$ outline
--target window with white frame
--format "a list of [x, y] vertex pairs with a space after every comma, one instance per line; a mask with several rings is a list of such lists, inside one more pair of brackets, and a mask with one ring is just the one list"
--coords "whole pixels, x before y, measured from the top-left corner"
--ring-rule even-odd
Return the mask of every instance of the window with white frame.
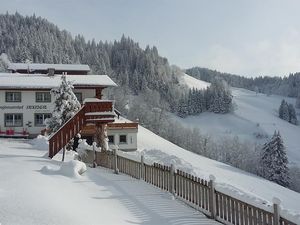
[[5, 125], [5, 127], [22, 127], [23, 125], [23, 114], [19, 113], [8, 113], [4, 115]]
[[50, 92], [36, 92], [36, 102], [51, 102], [51, 96]]
[[114, 144], [114, 135], [108, 135], [108, 143], [110, 144]]
[[6, 102], [21, 102], [21, 92], [6, 92]]
[[122, 144], [126, 144], [127, 142], [127, 135], [120, 135], [119, 138], [119, 143]]
[[46, 119], [51, 118], [51, 114], [49, 113], [37, 113], [35, 114], [34, 115], [34, 125], [37, 127], [41, 126], [45, 126], [45, 121]]

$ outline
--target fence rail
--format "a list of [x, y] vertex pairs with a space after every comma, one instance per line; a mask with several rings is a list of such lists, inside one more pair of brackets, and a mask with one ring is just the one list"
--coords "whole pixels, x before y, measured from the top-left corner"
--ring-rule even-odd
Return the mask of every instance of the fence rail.
[[273, 205], [273, 212], [269, 212], [265, 210], [252, 205], [225, 194], [219, 191], [215, 190], [213, 178], [209, 181], [204, 180], [180, 170], [174, 170], [173, 166], [167, 166], [156, 163], [149, 165], [145, 163], [142, 155], [140, 162], [120, 156], [116, 153], [106, 151], [97, 153], [97, 164], [104, 167], [126, 174], [135, 178], [140, 179], [161, 189], [170, 192], [183, 201], [193, 207], [201, 211], [208, 216], [222, 223], [230, 225], [298, 225], [280, 216], [278, 203]]
[[85, 106], [81, 106], [83, 107], [77, 112], [58, 130], [49, 138], [49, 151], [48, 156], [51, 158], [57, 154], [82, 128], [84, 124], [84, 120]]

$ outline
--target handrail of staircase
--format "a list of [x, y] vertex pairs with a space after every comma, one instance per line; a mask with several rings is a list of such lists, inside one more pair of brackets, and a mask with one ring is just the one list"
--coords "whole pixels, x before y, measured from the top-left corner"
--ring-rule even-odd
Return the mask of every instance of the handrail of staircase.
[[[75, 135], [79, 132], [82, 127], [84, 122], [80, 120], [80, 113], [84, 115], [85, 111], [85, 105], [84, 105], [64, 124], [54, 133], [49, 137], [49, 157], [51, 158], [59, 152]], [[78, 120], [76, 124], [72, 123], [75, 119], [77, 120], [78, 117]], [[65, 133], [62, 135], [60, 134]], [[66, 131], [63, 130], [66, 129]], [[76, 125], [77, 127], [74, 126]]]

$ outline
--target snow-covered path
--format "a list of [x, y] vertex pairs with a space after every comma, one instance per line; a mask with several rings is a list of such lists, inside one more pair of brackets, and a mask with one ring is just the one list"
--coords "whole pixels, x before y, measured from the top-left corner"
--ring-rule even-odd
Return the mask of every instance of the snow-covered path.
[[59, 169], [60, 162], [43, 158], [45, 152], [32, 149], [32, 146], [25, 141], [0, 139], [0, 222], [2, 225], [51, 224], [70, 224], [74, 225], [79, 224], [171, 224], [218, 224], [217, 222], [210, 220], [200, 213], [176, 200], [172, 200], [171, 195], [143, 182], [127, 176], [113, 174], [111, 170], [98, 168], [94, 169], [89, 168], [85, 175], [80, 178], [72, 178], [58, 174], [44, 174], [40, 169], [46, 165], [55, 169]]

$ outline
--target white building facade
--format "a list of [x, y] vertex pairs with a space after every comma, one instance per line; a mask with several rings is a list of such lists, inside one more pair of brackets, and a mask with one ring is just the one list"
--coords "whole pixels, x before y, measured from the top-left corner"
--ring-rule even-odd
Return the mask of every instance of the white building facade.
[[[36, 64], [26, 65], [20, 63], [10, 64], [11, 73], [0, 73], [0, 137], [34, 137], [45, 130], [45, 120], [51, 117], [54, 106], [54, 96], [50, 93], [51, 89], [59, 87], [61, 83], [61, 73], [67, 74], [66, 79], [72, 83], [74, 87], [74, 92], [78, 100], [83, 103], [84, 99], [93, 98], [101, 99], [103, 88], [118, 86], [106, 75], [92, 75], [88, 74], [89, 68], [87, 65], [69, 65], [65, 66], [62, 64]], [[110, 141], [109, 145], [112, 147], [117, 145], [119, 149], [128, 151], [137, 150], [137, 131], [138, 125], [127, 120], [126, 123], [132, 125], [121, 125], [125, 123], [118, 119], [115, 123], [107, 125], [108, 136]], [[94, 132], [88, 133], [83, 134], [87, 137], [92, 138]], [[74, 73], [71, 76], [70, 72]]]
[[[35, 136], [41, 133], [42, 130], [45, 129], [45, 119], [50, 118], [54, 107], [54, 96], [50, 92], [50, 90], [41, 90], [37, 89], [35, 90], [9, 89], [4, 90], [0, 90], [0, 134], [3, 136], [11, 135], [30, 136]], [[86, 98], [95, 97], [95, 89], [73, 89], [79, 101], [81, 101]]]

